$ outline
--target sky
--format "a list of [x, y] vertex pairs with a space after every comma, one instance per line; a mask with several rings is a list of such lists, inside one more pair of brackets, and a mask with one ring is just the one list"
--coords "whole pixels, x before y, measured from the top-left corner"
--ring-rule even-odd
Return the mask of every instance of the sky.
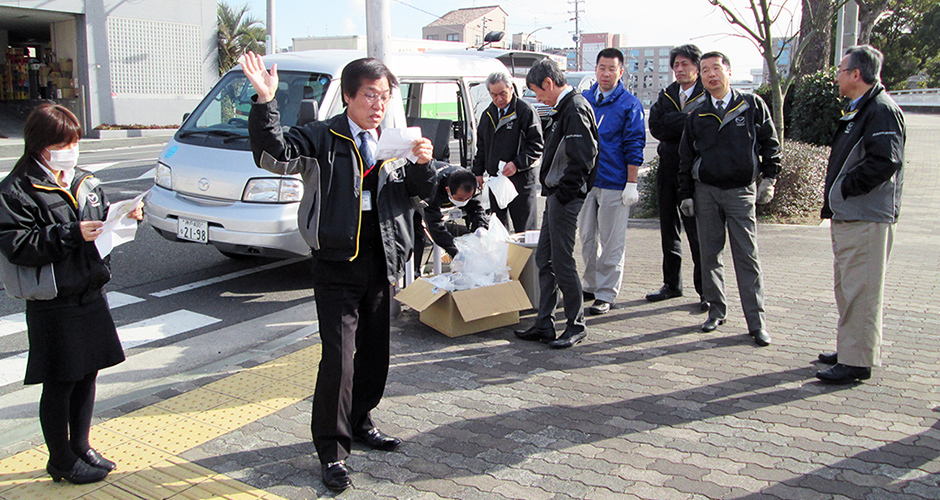
[[[582, 33], [610, 32], [626, 35], [628, 46], [696, 44], [704, 51], [718, 50], [728, 55], [732, 63], [732, 80], [750, 80], [750, 69], [762, 67], [762, 58], [752, 41], [730, 25], [717, 7], [713, 7], [707, 0], [579, 0], [580, 19], [579, 26]], [[558, 47], [573, 47], [572, 36], [575, 29], [572, 0], [390, 0], [392, 37], [421, 38], [421, 28], [454, 9], [498, 5], [508, 14], [509, 33], [528, 33], [549, 25], [553, 28], [540, 30], [532, 36], [547, 45]], [[275, 34], [278, 47], [287, 48], [293, 37], [355, 35], [366, 35], [365, 0], [275, 0]], [[774, 28], [774, 36], [788, 36], [798, 29], [800, 0], [772, 0], [772, 11], [780, 13]], [[740, 17], [753, 22], [748, 0], [722, 0], [737, 11]], [[264, 22], [266, 15], [266, 0], [247, 0], [249, 13]], [[225, 0], [231, 5], [243, 5], [246, 0]]]

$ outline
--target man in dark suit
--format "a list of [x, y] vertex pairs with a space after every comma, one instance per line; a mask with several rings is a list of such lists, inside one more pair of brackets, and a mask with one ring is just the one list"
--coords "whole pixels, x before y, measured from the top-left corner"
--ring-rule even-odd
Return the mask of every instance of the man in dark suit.
[[709, 305], [703, 298], [699, 245], [695, 218], [682, 215], [679, 210], [678, 184], [679, 162], [679, 146], [687, 117], [705, 102], [707, 95], [699, 78], [699, 64], [701, 52], [697, 46], [689, 44], [676, 47], [670, 51], [670, 62], [676, 81], [661, 91], [657, 100], [650, 109], [649, 120], [649, 132], [660, 141], [658, 148], [659, 162], [656, 178], [663, 261], [663, 285], [658, 291], [647, 294], [646, 299], [652, 302], [683, 296], [681, 273], [682, 254], [681, 245], [681, 230], [684, 226], [689, 243], [693, 264], [693, 284], [699, 297], [701, 311], [707, 311]]

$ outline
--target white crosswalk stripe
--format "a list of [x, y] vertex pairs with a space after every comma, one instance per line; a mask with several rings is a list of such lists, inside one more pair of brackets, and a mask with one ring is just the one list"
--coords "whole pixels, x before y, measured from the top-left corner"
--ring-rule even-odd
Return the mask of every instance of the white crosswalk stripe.
[[[125, 350], [156, 341], [168, 338], [219, 322], [220, 319], [186, 310], [178, 310], [173, 312], [127, 325], [118, 329], [118, 334]], [[27, 362], [27, 352], [0, 359], [0, 386], [23, 380]]]
[[[18, 313], [0, 317], [0, 338], [26, 332], [27, 329], [25, 317], [25, 313]], [[112, 310], [128, 305], [144, 301], [145, 299], [119, 292], [108, 292], [107, 295], [109, 306]]]

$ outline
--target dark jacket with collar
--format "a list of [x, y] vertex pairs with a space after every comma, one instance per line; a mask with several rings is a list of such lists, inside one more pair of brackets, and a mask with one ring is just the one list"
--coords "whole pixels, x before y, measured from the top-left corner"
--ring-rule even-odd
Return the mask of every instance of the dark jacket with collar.
[[[81, 234], [80, 221], [105, 220], [109, 204], [98, 180], [90, 173], [77, 168], [70, 189], [61, 188], [49, 178], [47, 174], [31, 156], [22, 156], [13, 170], [0, 184], [0, 252], [12, 263], [20, 266], [41, 267], [52, 262], [58, 297], [100, 294], [100, 290], [111, 278], [109, 258], [101, 259], [94, 242], [85, 241]], [[79, 209], [81, 196], [85, 198], [84, 208]]]
[[759, 174], [766, 178], [775, 178], [780, 168], [780, 147], [769, 108], [758, 95], [747, 93], [742, 93], [732, 89], [729, 94], [731, 98], [725, 106], [725, 116], [721, 119], [710, 97], [693, 113], [688, 117], [680, 145], [679, 187], [680, 199], [691, 198], [694, 192], [694, 181], [699, 181], [722, 189], [743, 188], [755, 182]]
[[[359, 151], [351, 135], [346, 112], [322, 122], [314, 122], [301, 127], [294, 127], [285, 133], [281, 127], [276, 104], [273, 100], [267, 103], [253, 104], [249, 116], [249, 136], [255, 162], [261, 168], [280, 175], [300, 174], [304, 182], [304, 192], [298, 211], [298, 228], [316, 258], [333, 261], [354, 260], [360, 253], [360, 230], [362, 223], [362, 202], [361, 189], [364, 170]], [[397, 282], [413, 249], [414, 234], [412, 197], [427, 198], [431, 193], [434, 170], [432, 164], [416, 165], [404, 159], [377, 160], [378, 178], [377, 194], [372, 201], [373, 210], [378, 210], [380, 234], [387, 267], [387, 277], [391, 283]]]
[[859, 101], [855, 109], [841, 117], [834, 138], [828, 165], [822, 217], [849, 221], [896, 222], [899, 214], [903, 177], [904, 150], [906, 139], [904, 115], [880, 83], [876, 83]]
[[546, 196], [555, 195], [559, 203], [566, 204], [578, 198], [584, 199], [588, 191], [592, 188], [596, 174], [599, 135], [592, 107], [582, 95], [572, 90], [565, 95], [554, 107], [549, 129], [546, 133], [546, 146], [540, 170], [540, 181], [542, 185], [542, 194]]
[[540, 119], [532, 105], [521, 99], [514, 96], [507, 108], [507, 114], [499, 119], [499, 109], [492, 103], [484, 110], [477, 131], [477, 149], [473, 162], [472, 171], [477, 176], [483, 176], [484, 172], [496, 177], [499, 170], [498, 166], [500, 161], [513, 162], [519, 172], [526, 172], [518, 175], [526, 177], [530, 184], [534, 183], [536, 168], [543, 150], [543, 138]]
[[[450, 208], [454, 207], [448, 196], [446, 189], [450, 176], [458, 170], [463, 170], [461, 166], [449, 165], [437, 172], [433, 194], [427, 201], [428, 206], [424, 208], [424, 219], [433, 242], [441, 247], [452, 257], [456, 256], [458, 251], [454, 241], [454, 236], [447, 229], [443, 221], [443, 208]], [[464, 214], [468, 229], [472, 232], [481, 227], [486, 228], [488, 224], [485, 213], [479, 200], [479, 195], [475, 195], [460, 209]]]
[[695, 84], [684, 108], [680, 108], [679, 92], [681, 88], [679, 82], [674, 82], [660, 92], [657, 100], [650, 109], [648, 124], [651, 135], [660, 141], [657, 150], [660, 159], [659, 168], [660, 175], [678, 176], [679, 154], [679, 146], [688, 116], [697, 110], [709, 97], [699, 79]]
[[581, 93], [594, 109], [599, 135], [597, 170], [594, 186], [602, 189], [623, 190], [627, 182], [627, 165], [641, 166], [643, 162], [643, 150], [646, 144], [646, 130], [644, 120], [644, 109], [639, 99], [625, 89], [621, 81], [616, 85], [599, 105], [596, 101], [598, 83]]

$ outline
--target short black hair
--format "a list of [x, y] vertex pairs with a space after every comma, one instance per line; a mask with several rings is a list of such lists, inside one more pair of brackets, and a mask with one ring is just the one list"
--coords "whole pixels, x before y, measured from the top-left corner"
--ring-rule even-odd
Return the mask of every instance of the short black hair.
[[380, 60], [373, 58], [361, 58], [348, 63], [343, 69], [341, 77], [341, 86], [344, 96], [350, 97], [354, 97], [361, 87], [365, 80], [378, 80], [384, 77], [388, 80], [390, 88], [394, 88], [398, 87], [398, 80], [386, 65]]
[[711, 51], [702, 55], [700, 59], [699, 64], [705, 59], [714, 58], [716, 57], [721, 59], [721, 62], [725, 67], [730, 69], [731, 65], [731, 62], [727, 55], [721, 52], [717, 51]]
[[452, 196], [461, 191], [466, 191], [475, 194], [477, 183], [476, 176], [469, 169], [463, 168], [457, 168], [448, 176], [447, 185]]
[[675, 59], [680, 56], [688, 59], [697, 66], [699, 65], [702, 54], [701, 50], [695, 44], [686, 44], [674, 48], [670, 51], [669, 58], [670, 67], [674, 66]]
[[596, 63], [599, 63], [602, 57], [609, 58], [613, 58], [619, 60], [620, 66], [624, 66], [624, 58], [623, 53], [618, 49], [609, 47], [604, 49], [599, 52], [596, 59]]
[[560, 87], [567, 85], [567, 80], [564, 74], [553, 60], [546, 58], [539, 61], [532, 66], [526, 76], [526, 83], [527, 87], [534, 85], [543, 90], [542, 84], [546, 78], [551, 79], [555, 85]]

